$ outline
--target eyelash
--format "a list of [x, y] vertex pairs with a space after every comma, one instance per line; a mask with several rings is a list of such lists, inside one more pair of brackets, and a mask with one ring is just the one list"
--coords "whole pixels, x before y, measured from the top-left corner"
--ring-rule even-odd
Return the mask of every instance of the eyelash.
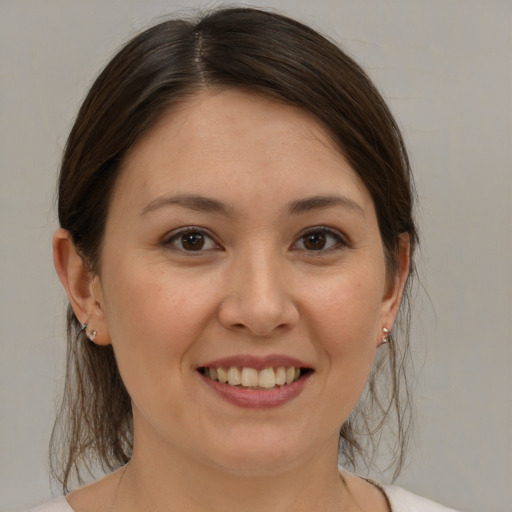
[[329, 248], [311, 249], [298, 249], [314, 255], [320, 255], [332, 252], [350, 246], [350, 245], [346, 238], [337, 231], [324, 226], [319, 226], [317, 227], [309, 228], [302, 233], [292, 247], [295, 248], [299, 242], [304, 242], [306, 238], [315, 235], [321, 235], [326, 238], [331, 237], [334, 241]]
[[[218, 249], [222, 250], [221, 246], [217, 243], [213, 237], [203, 228], [192, 226], [187, 227], [172, 233], [164, 240], [163, 245], [171, 248], [177, 251], [180, 251], [189, 254], [199, 254], [203, 252]], [[187, 235], [194, 235], [192, 234], [202, 235], [205, 244], [211, 243], [216, 247], [204, 249], [202, 245], [199, 250], [189, 250], [178, 246], [175, 242], [183, 241], [183, 237]]]
[[[338, 232], [330, 228], [323, 226], [320, 226], [306, 229], [292, 245], [291, 248], [316, 255], [326, 254], [350, 246], [350, 243]], [[172, 233], [164, 240], [163, 245], [173, 249], [190, 255], [194, 254], [198, 255], [207, 251], [216, 250], [223, 250], [221, 246], [215, 240], [204, 228], [190, 226]], [[306, 238], [320, 235], [325, 242], [330, 236], [334, 241], [330, 247], [317, 249], [297, 248], [298, 243], [304, 244]], [[193, 250], [178, 246], [179, 242], [183, 243], [183, 237], [187, 235], [201, 235], [203, 244], [197, 250]], [[204, 245], [213, 245], [215, 246], [204, 249]]]

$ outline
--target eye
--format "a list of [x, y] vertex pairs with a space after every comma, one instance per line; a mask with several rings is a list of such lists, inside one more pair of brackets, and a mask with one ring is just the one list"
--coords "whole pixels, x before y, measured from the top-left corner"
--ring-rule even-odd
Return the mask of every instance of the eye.
[[199, 252], [211, 250], [220, 249], [219, 245], [215, 242], [213, 238], [200, 228], [190, 227], [176, 232], [166, 239], [164, 245], [170, 246], [175, 249], [187, 252]]
[[340, 234], [330, 229], [323, 227], [315, 228], [309, 230], [301, 236], [293, 246], [293, 249], [307, 251], [318, 251], [316, 252], [334, 250], [337, 248], [348, 245]]

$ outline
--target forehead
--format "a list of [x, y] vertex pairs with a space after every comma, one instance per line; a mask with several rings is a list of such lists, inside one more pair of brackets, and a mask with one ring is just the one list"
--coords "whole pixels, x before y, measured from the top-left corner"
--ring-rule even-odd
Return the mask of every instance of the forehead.
[[233, 192], [240, 198], [252, 197], [265, 205], [274, 191], [279, 190], [282, 197], [292, 194], [306, 196], [314, 193], [329, 194], [337, 187], [344, 189], [337, 192], [350, 193], [355, 200], [367, 201], [368, 193], [361, 181], [319, 122], [310, 114], [298, 108], [278, 102], [267, 97], [234, 89], [199, 92], [165, 114], [156, 124], [128, 153], [114, 195], [115, 200], [136, 193], [136, 201], [152, 198], [171, 192], [186, 193], [191, 192], [211, 195], [226, 196]]

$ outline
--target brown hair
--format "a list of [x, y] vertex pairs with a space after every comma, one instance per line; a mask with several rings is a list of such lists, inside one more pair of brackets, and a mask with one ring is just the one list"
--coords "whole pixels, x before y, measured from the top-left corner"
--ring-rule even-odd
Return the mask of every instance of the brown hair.
[[[411, 241], [411, 262], [417, 238], [412, 212], [413, 186], [407, 154], [399, 129], [383, 99], [362, 69], [334, 44], [307, 26], [281, 15], [250, 8], [230, 8], [213, 11], [194, 21], [180, 20], [165, 21], [137, 35], [118, 52], [95, 81], [81, 107], [67, 142], [60, 171], [58, 211], [60, 225], [69, 232], [77, 249], [92, 273], [99, 268], [103, 234], [111, 196], [125, 155], [134, 144], [165, 112], [194, 92], [211, 87], [242, 88], [299, 107], [312, 114], [321, 122], [368, 189], [374, 201], [390, 274], [396, 272], [400, 233], [408, 233]], [[133, 439], [131, 403], [118, 371], [112, 348], [96, 346], [87, 340], [70, 306], [68, 312], [68, 353], [64, 398], [52, 437], [52, 471], [66, 489], [73, 473], [81, 480], [81, 471], [99, 463], [106, 470], [114, 469], [130, 460]], [[385, 417], [395, 417], [397, 442], [393, 455], [397, 475], [402, 465], [410, 417], [409, 397], [404, 363], [408, 356], [408, 306], [407, 297], [394, 331], [394, 341], [379, 351], [367, 388], [356, 409], [340, 430], [340, 450], [345, 462], [355, 466], [358, 461], [371, 462]]]

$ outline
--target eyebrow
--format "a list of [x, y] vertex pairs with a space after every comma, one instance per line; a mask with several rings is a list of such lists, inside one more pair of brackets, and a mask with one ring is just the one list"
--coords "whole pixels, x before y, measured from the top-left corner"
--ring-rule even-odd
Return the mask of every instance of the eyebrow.
[[143, 208], [140, 213], [141, 216], [159, 209], [163, 207], [175, 205], [202, 212], [221, 214], [227, 216], [232, 216], [234, 213], [234, 209], [226, 204], [214, 199], [198, 195], [180, 194], [173, 196], [156, 198]]
[[365, 217], [365, 212], [363, 207], [348, 197], [335, 195], [319, 195], [294, 201], [290, 204], [289, 209], [290, 214], [295, 215], [304, 213], [320, 209], [323, 209], [338, 206], [351, 210]]
[[[199, 195], [187, 194], [181, 194], [173, 196], [159, 197], [152, 201], [141, 210], [140, 216], [142, 216], [164, 207], [175, 205], [201, 212], [211, 213], [215, 213], [227, 216], [234, 216], [235, 210], [233, 207], [215, 199]], [[339, 206], [353, 211], [365, 217], [365, 211], [358, 203], [344, 196], [332, 195], [319, 195], [297, 200], [290, 203], [288, 210], [290, 215], [298, 215], [316, 210]]]

